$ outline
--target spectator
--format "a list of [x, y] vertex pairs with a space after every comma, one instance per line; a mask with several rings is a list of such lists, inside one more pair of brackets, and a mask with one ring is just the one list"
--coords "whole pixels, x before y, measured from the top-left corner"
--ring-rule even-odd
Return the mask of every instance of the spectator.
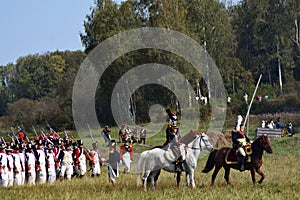
[[278, 118], [275, 124], [275, 128], [278, 129], [282, 129], [285, 127], [280, 124], [280, 118]]

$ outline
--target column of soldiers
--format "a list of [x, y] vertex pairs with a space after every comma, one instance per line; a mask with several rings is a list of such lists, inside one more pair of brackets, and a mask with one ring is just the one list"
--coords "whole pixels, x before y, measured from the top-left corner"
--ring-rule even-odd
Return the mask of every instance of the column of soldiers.
[[99, 156], [97, 143], [93, 143], [93, 149], [87, 150], [84, 148], [82, 140], [73, 141], [67, 138], [63, 139], [56, 133], [51, 132], [47, 135], [43, 133], [38, 137], [36, 136], [32, 142], [27, 138], [23, 137], [24, 133], [18, 135], [22, 136], [14, 139], [11, 137], [12, 141], [5, 141], [2, 137], [0, 140], [0, 187], [7, 187], [15, 185], [22, 185], [27, 184], [32, 185], [46, 183], [52, 183], [58, 180], [65, 180], [63, 179], [71, 180], [72, 177], [82, 177], [86, 174], [87, 170], [86, 162], [89, 161], [92, 172], [92, 177], [100, 175], [100, 156]]

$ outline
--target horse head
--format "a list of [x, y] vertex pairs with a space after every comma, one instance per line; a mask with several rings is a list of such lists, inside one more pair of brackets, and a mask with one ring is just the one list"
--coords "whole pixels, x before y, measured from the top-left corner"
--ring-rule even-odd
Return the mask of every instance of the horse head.
[[208, 151], [212, 152], [214, 150], [213, 145], [209, 142], [209, 138], [208, 137], [205, 133], [201, 133], [200, 137], [199, 135], [200, 139], [200, 148], [201, 146], [201, 142], [205, 143], [204, 144], [204, 145]]
[[265, 134], [261, 136], [261, 143], [262, 145], [264, 150], [268, 153], [273, 153], [273, 150], [271, 144], [267, 135]]
[[260, 136], [253, 142], [253, 145], [258, 144], [256, 145], [260, 147], [268, 153], [273, 153], [273, 148], [272, 150], [271, 144], [267, 135], [265, 134]]

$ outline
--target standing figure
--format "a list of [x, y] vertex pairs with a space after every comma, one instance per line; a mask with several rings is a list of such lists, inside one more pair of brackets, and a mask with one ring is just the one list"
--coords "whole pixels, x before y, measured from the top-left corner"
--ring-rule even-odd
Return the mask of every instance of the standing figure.
[[[88, 155], [84, 148], [83, 143], [83, 141], [82, 140], [78, 140], [77, 143], [78, 146], [75, 151], [75, 156], [76, 164], [78, 164], [79, 170], [79, 174], [81, 178], [84, 176], [87, 170], [86, 167], [86, 158]], [[76, 165], [75, 167], [77, 167]]]
[[141, 126], [140, 135], [140, 143], [141, 143], [145, 144], [146, 138], [146, 134], [147, 136], [146, 130], [144, 126], [144, 125]]
[[112, 184], [115, 184], [116, 182], [115, 178], [118, 177], [119, 177], [119, 172], [118, 168], [119, 168], [118, 164], [120, 161], [120, 157], [119, 159], [120, 154], [119, 153], [116, 149], [116, 147], [115, 145], [111, 145], [109, 149], [109, 158], [107, 162], [108, 162], [108, 177], [110, 182], [112, 182]]
[[25, 155], [25, 159], [26, 175], [26, 180], [27, 184], [31, 185], [35, 185], [36, 177], [36, 158], [34, 153], [33, 148], [31, 143], [30, 142], [27, 146]]
[[98, 152], [98, 143], [96, 142], [94, 143], [92, 143], [93, 148], [94, 149], [90, 150], [89, 155], [90, 164], [92, 168], [92, 175], [90, 176], [94, 177], [96, 174], [96, 176], [100, 176], [101, 172], [100, 165], [100, 156]]
[[120, 148], [120, 159], [124, 165], [124, 173], [129, 172], [130, 172], [130, 166], [133, 158], [132, 151], [132, 146], [131, 146], [129, 141], [127, 140]]
[[109, 146], [111, 138], [110, 133], [111, 131], [108, 126], [105, 126], [105, 127], [102, 132], [102, 135], [105, 141], [105, 144], [106, 142], [108, 146]]
[[125, 125], [126, 124], [122, 124], [121, 127], [120, 131], [119, 129], [119, 135], [118, 133], [119, 137], [119, 143], [124, 142], [125, 142], [126, 138]]
[[14, 185], [22, 185], [22, 172], [25, 172], [24, 168], [22, 164], [21, 159], [19, 155], [19, 145], [17, 145], [19, 144], [15, 145], [12, 155], [14, 162]]
[[66, 144], [65, 147], [65, 149], [61, 151], [58, 157], [59, 163], [60, 161], [61, 169], [60, 174], [60, 178], [61, 182], [63, 180], [65, 175], [66, 175], [68, 180], [71, 180], [71, 178], [73, 174], [73, 157], [72, 159], [73, 151], [71, 145], [72, 144]]
[[20, 145], [19, 151], [18, 153], [20, 158], [21, 164], [23, 169], [21, 173], [21, 185], [24, 185], [25, 183], [25, 144], [23, 143], [21, 144]]
[[46, 183], [47, 179], [46, 162], [46, 158], [44, 146], [44, 142], [41, 140], [38, 141], [38, 146], [36, 150], [35, 155], [37, 161], [36, 166], [36, 173], [37, 183]]
[[47, 168], [47, 172], [48, 176], [47, 179], [49, 183], [54, 183], [56, 179], [56, 175], [55, 160], [55, 153], [53, 151], [53, 146], [49, 143], [47, 146], [46, 153], [46, 157], [47, 165], [46, 163]]
[[8, 185], [8, 162], [7, 155], [5, 151], [6, 144], [2, 143], [0, 145], [0, 187], [7, 187]]
[[6, 149], [7, 156], [7, 160], [8, 176], [8, 182], [7, 186], [10, 187], [8, 186], [13, 186], [14, 182], [14, 160], [12, 154], [13, 148], [12, 150], [11, 146], [8, 146]]

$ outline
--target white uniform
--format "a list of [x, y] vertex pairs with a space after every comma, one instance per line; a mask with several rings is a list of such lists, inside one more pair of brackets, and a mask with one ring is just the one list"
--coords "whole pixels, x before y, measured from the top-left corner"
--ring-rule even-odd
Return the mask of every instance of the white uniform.
[[100, 164], [99, 155], [97, 151], [91, 150], [90, 153], [91, 158], [92, 162], [92, 175], [100, 175], [101, 173]]
[[8, 186], [13, 186], [14, 182], [14, 172], [13, 170], [14, 166], [14, 162], [12, 154], [7, 154], [7, 158], [8, 174]]
[[33, 152], [26, 152], [25, 156], [27, 167], [27, 174], [28, 178], [27, 180], [27, 184], [31, 185], [35, 185], [36, 177], [36, 160], [35, 156]]
[[25, 183], [25, 152], [23, 151], [18, 153], [20, 154], [19, 155], [21, 163], [23, 170], [21, 172], [21, 185], [24, 185]]
[[80, 151], [79, 158], [80, 175], [82, 176], [85, 175], [86, 171], [87, 171], [86, 166], [86, 155], [84, 153], [84, 149], [79, 147], [77, 150]]
[[38, 155], [37, 159], [39, 163], [39, 168], [37, 174], [37, 183], [46, 183], [47, 178], [46, 167], [46, 157], [45, 153], [43, 149], [38, 149], [37, 152], [37, 157]]
[[51, 150], [49, 151], [48, 149], [47, 156], [47, 162], [48, 178], [48, 182], [51, 183], [55, 182], [56, 178], [55, 160], [55, 155], [53, 151]]
[[7, 160], [7, 156], [5, 152], [1, 152], [0, 155], [0, 164], [1, 162], [0, 169], [1, 167], [0, 172], [0, 186], [5, 187], [9, 186], [8, 185], [8, 173]]
[[21, 165], [21, 160], [18, 152], [16, 152], [12, 154], [12, 155], [14, 162], [14, 185], [21, 185], [22, 183], [22, 178], [21, 174], [23, 170], [22, 163]]
[[61, 178], [62, 176], [63, 178], [66, 173], [68, 179], [71, 179], [71, 177], [73, 173], [73, 162], [72, 155], [73, 151], [71, 150], [67, 151], [69, 150], [65, 150], [61, 152], [62, 155], [58, 157], [61, 157], [61, 172], [60, 174]]

